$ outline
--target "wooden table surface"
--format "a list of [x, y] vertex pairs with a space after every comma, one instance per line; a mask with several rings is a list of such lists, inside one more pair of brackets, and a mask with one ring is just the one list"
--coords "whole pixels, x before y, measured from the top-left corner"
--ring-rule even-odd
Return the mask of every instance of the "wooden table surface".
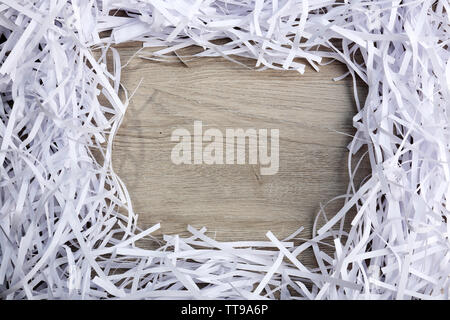
[[[113, 146], [113, 167], [129, 188], [134, 210], [139, 215], [140, 227], [148, 227], [161, 221], [163, 234], [185, 234], [188, 223], [198, 228], [207, 226], [209, 235], [219, 240], [264, 240], [268, 229], [281, 239], [304, 225], [303, 237], [310, 238], [313, 220], [321, 205], [334, 197], [345, 193], [348, 181], [347, 146], [354, 131], [351, 121], [356, 109], [351, 78], [335, 82], [331, 79], [344, 73], [346, 68], [338, 62], [322, 67], [319, 73], [308, 66], [304, 75], [291, 71], [255, 71], [221, 58], [203, 58], [182, 62], [178, 59], [171, 63], [151, 61], [136, 57], [122, 71], [122, 82], [130, 93], [141, 83], [133, 97]], [[280, 129], [279, 170], [276, 175], [260, 175], [258, 165], [174, 165], [171, 160], [171, 150], [177, 143], [171, 141], [172, 130], [185, 128], [192, 132], [195, 120], [202, 120], [204, 129], [216, 128], [225, 133], [226, 128]], [[127, 62], [139, 47], [132, 45], [119, 48], [123, 64]], [[342, 204], [338, 202], [329, 207], [329, 216]], [[246, 64], [255, 65], [253, 61], [240, 59]], [[363, 84], [359, 84], [363, 96], [365, 88]]]

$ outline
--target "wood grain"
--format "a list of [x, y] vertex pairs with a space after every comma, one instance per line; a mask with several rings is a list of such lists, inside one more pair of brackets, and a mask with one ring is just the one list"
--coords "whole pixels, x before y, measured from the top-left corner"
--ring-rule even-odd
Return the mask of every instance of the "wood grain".
[[[148, 227], [161, 221], [163, 234], [184, 234], [188, 224], [198, 227], [206, 226], [213, 237], [220, 240], [265, 240], [265, 234], [269, 229], [279, 237], [287, 236], [301, 226], [305, 227], [304, 237], [309, 237], [313, 221], [321, 203], [346, 192], [348, 179], [347, 162], [348, 153], [346, 147], [353, 133], [352, 118], [356, 110], [351, 78], [336, 82], [331, 79], [344, 73], [346, 68], [336, 62], [322, 68], [320, 74], [308, 67], [304, 75], [293, 72], [268, 70], [262, 71], [251, 70], [220, 58], [204, 58], [191, 61], [167, 63], [134, 58], [122, 71], [123, 85], [131, 92], [141, 83], [133, 98], [113, 146], [113, 168], [125, 182], [131, 195], [134, 211], [138, 213], [141, 227]], [[171, 151], [176, 143], [171, 141], [172, 130], [185, 128], [193, 132], [194, 120], [201, 120], [205, 129], [213, 127], [225, 132], [226, 128], [280, 129], [280, 168], [276, 175], [260, 176], [258, 165], [176, 165], [171, 162]], [[127, 62], [139, 47], [133, 46], [119, 48], [123, 63]], [[364, 85], [359, 83], [360, 90], [364, 96]], [[251, 66], [252, 61], [240, 60]]]

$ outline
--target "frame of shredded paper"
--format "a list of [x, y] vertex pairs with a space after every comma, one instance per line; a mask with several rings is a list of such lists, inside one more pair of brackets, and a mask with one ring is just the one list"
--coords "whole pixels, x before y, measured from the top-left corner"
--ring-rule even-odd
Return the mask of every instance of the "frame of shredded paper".
[[[296, 299], [448, 299], [450, 270], [449, 217], [450, 202], [449, 131], [450, 70], [448, 1], [278, 0], [127, 0], [0, 0], [0, 138], [1, 181], [0, 186], [0, 296], [7, 299]], [[360, 103], [355, 91], [357, 110], [354, 120], [356, 133], [349, 147], [350, 157], [364, 147], [372, 167], [372, 174], [360, 186], [354, 183], [355, 168], [349, 167], [349, 186], [341, 209], [334, 213], [318, 212], [325, 224], [314, 223], [313, 235], [304, 235], [301, 228], [287, 239], [279, 240], [269, 230], [266, 241], [219, 242], [207, 236], [204, 229], [189, 228], [191, 237], [165, 236], [155, 249], [142, 249], [136, 242], [151, 235], [160, 225], [141, 231], [126, 187], [115, 173], [111, 163], [112, 143], [130, 101], [119, 97], [121, 72], [120, 55], [113, 45], [129, 41], [141, 41], [144, 47], [167, 47], [146, 58], [165, 60], [171, 52], [193, 45], [205, 48], [198, 56], [246, 57], [254, 59], [257, 68], [271, 68], [304, 72], [305, 62], [318, 71], [325, 59], [336, 59], [349, 67], [346, 76], [361, 78], [369, 87], [368, 97]], [[314, 254], [317, 267], [306, 267], [299, 257], [307, 249]], [[343, 228], [350, 209], [357, 209], [349, 229]], [[114, 69], [108, 71], [106, 62], [110, 51], [113, 57]], [[91, 150], [101, 153], [104, 161], [96, 161]], [[93, 49], [101, 51], [100, 59], [92, 54]]]

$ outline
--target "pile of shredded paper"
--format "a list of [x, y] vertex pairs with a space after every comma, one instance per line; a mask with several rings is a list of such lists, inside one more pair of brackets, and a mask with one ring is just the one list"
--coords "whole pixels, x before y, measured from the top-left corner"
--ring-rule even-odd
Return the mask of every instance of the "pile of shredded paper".
[[[450, 291], [450, 183], [450, 76], [449, 1], [283, 0], [0, 0], [0, 171], [0, 297], [4, 299], [93, 299], [102, 298], [155, 299], [448, 299]], [[207, 236], [204, 229], [189, 228], [191, 237], [168, 236], [156, 241], [153, 251], [135, 244], [140, 239], [150, 239], [159, 224], [147, 230], [139, 229], [126, 187], [115, 173], [111, 163], [112, 143], [130, 100], [119, 95], [121, 71], [120, 55], [113, 45], [131, 41], [141, 41], [144, 47], [157, 48], [149, 59], [165, 60], [181, 48], [196, 45], [205, 48], [198, 56], [246, 57], [254, 59], [256, 67], [303, 71], [306, 63], [317, 69], [334, 58], [349, 67], [345, 76], [362, 79], [369, 87], [368, 97], [360, 103], [356, 93], [357, 112], [353, 119], [356, 133], [350, 146], [349, 164], [357, 151], [362, 149], [371, 164], [371, 174], [361, 183], [354, 182], [358, 167], [349, 167], [349, 184], [342, 208], [337, 212], [320, 211], [311, 236], [297, 232], [287, 239], [278, 239], [269, 231], [267, 241], [219, 242]], [[299, 256], [307, 250], [314, 255], [316, 266], [306, 266]], [[107, 56], [114, 62], [107, 67]]]

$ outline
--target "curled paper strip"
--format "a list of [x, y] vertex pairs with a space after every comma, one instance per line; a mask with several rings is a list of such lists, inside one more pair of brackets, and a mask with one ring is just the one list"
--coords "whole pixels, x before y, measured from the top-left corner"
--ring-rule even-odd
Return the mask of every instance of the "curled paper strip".
[[[1, 89], [0, 122], [0, 297], [6, 299], [96, 299], [100, 298], [161, 299], [199, 298], [204, 299], [448, 299], [450, 267], [449, 218], [450, 201], [449, 130], [450, 73], [449, 24], [450, 4], [446, 1], [280, 0], [276, 1], [144, 0], [0, 0], [0, 85]], [[110, 46], [127, 41], [141, 41], [144, 47], [166, 47], [145, 58], [164, 60], [173, 51], [195, 44], [205, 49], [196, 56], [240, 56], [254, 59], [256, 67], [303, 71], [307, 62], [317, 70], [329, 58], [339, 60], [348, 67], [347, 75], [361, 78], [370, 87], [367, 99], [361, 105], [355, 90], [358, 111], [354, 118], [355, 136], [349, 147], [351, 157], [362, 148], [367, 149], [373, 173], [359, 186], [353, 180], [358, 168], [349, 167], [349, 184], [342, 208], [333, 215], [320, 211], [318, 217], [325, 219], [325, 224], [315, 223], [312, 235], [301, 235], [309, 239], [298, 245], [300, 231], [282, 242], [268, 231], [268, 241], [218, 242], [206, 236], [205, 231], [189, 227], [191, 237], [165, 236], [154, 250], [140, 248], [135, 242], [151, 235], [160, 225], [141, 231], [126, 188], [111, 165], [112, 141], [124, 115], [129, 99], [119, 99], [121, 68], [118, 52]], [[304, 266], [299, 256], [306, 250], [313, 251], [317, 267]], [[112, 51], [114, 70], [107, 70], [106, 57]], [[344, 228], [344, 222], [355, 208], [350, 228]], [[104, 157], [101, 163], [94, 159], [91, 150], [96, 150]], [[100, 58], [92, 56], [92, 47], [101, 50]], [[127, 13], [117, 17], [116, 10]]]

